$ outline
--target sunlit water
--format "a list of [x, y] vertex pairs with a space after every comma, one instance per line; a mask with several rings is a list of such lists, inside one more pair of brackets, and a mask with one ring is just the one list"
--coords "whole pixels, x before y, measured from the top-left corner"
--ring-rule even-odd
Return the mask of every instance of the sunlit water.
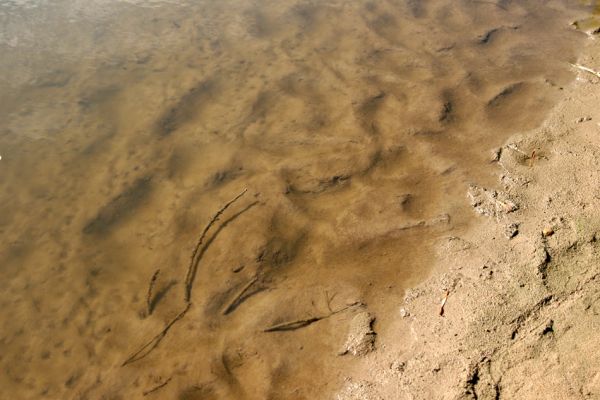
[[[540, 123], [573, 74], [567, 62], [574, 62], [586, 36], [570, 24], [589, 15], [591, 5], [576, 1], [389, 0], [385, 1], [228, 1], [0, 0], [0, 357], [2, 398], [133, 399], [166, 382], [153, 396], [182, 399], [241, 398], [326, 398], [342, 384], [348, 358], [337, 356], [348, 322], [341, 313], [297, 330], [269, 334], [262, 330], [278, 323], [320, 316], [360, 300], [377, 316], [376, 329], [382, 332], [395, 317], [405, 289], [425, 278], [434, 264], [433, 243], [467, 228], [472, 217], [464, 196], [468, 183], [494, 184], [496, 171], [489, 166], [490, 152], [514, 132], [530, 129]], [[200, 250], [196, 274], [186, 282], [191, 255], [201, 232], [219, 208], [243, 190], [248, 190], [212, 227]], [[186, 308], [186, 283], [190, 291], [188, 311], [149, 354], [123, 367], [123, 362]], [[159, 268], [151, 298], [151, 315], [147, 303], [148, 283]]]

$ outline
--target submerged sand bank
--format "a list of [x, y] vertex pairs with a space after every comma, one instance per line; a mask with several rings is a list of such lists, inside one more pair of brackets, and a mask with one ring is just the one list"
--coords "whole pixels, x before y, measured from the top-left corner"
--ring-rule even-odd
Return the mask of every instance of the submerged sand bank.
[[[563, 99], [540, 128], [513, 137], [501, 148], [490, 167], [497, 171], [500, 180], [487, 191], [464, 199], [473, 203], [474, 212], [483, 212], [477, 223], [465, 234], [444, 238], [437, 245], [441, 273], [410, 291], [398, 309], [396, 324], [380, 334], [379, 349], [364, 360], [349, 377], [347, 385], [337, 397], [342, 399], [600, 399], [600, 241], [600, 79], [582, 70], [576, 81], [565, 89]], [[600, 70], [600, 42], [592, 39], [580, 64]], [[449, 293], [443, 318], [439, 314], [439, 303], [448, 289]], [[514, 210], [504, 207], [509, 200], [519, 208]]]

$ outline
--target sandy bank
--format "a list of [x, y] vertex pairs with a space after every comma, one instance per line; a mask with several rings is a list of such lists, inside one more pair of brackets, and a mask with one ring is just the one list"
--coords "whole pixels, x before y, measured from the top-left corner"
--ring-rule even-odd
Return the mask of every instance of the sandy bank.
[[[600, 352], [598, 346], [600, 335], [600, 186], [600, 79], [581, 70], [576, 81], [564, 89], [564, 97], [540, 128], [514, 136], [500, 150], [489, 168], [497, 169], [499, 180], [493, 188], [472, 187], [465, 197], [481, 215], [478, 224], [460, 237], [448, 237], [437, 243], [439, 273], [411, 291], [398, 304], [397, 322], [378, 337], [378, 350], [365, 358], [352, 374], [337, 398], [344, 399], [552, 399], [600, 398]], [[600, 42], [591, 40], [580, 64], [600, 70]], [[439, 315], [439, 304], [446, 291], [450, 291], [443, 316]]]

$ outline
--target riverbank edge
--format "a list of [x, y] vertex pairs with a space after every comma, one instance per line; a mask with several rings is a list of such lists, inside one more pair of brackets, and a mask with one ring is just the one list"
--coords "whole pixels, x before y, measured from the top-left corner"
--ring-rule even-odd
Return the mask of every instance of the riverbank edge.
[[[600, 398], [600, 354], [596, 349], [600, 318], [600, 179], [600, 78], [580, 68], [572, 67], [578, 77], [561, 91], [565, 94], [539, 128], [512, 136], [502, 147], [491, 151], [490, 166], [499, 173], [496, 187], [479, 187], [475, 181], [464, 198], [480, 216], [477, 224], [460, 236], [446, 237], [437, 244], [437, 273], [407, 293], [403, 301], [399, 301], [397, 319], [390, 330], [380, 335], [378, 350], [366, 357], [345, 379], [345, 384], [335, 396], [339, 399], [498, 399], [502, 398], [545, 399]], [[596, 71], [600, 71], [600, 41], [591, 37], [577, 63]]]

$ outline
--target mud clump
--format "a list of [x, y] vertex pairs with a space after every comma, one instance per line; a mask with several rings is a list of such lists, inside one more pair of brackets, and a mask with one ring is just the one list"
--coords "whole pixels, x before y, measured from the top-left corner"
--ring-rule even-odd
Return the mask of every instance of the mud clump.
[[515, 211], [519, 208], [517, 204], [511, 200], [503, 193], [498, 192], [494, 190], [486, 189], [472, 184], [469, 188], [467, 193], [470, 200], [471, 205], [477, 213], [487, 216], [499, 217], [500, 216]]
[[349, 354], [360, 357], [369, 353], [375, 349], [375, 343], [376, 333], [373, 331], [372, 326], [375, 319], [369, 312], [363, 311], [354, 316], [350, 322], [347, 339], [339, 355], [344, 355]]
[[337, 395], [336, 400], [383, 400], [383, 398], [375, 389], [373, 384], [365, 381], [359, 382], [349, 382], [339, 394]]

